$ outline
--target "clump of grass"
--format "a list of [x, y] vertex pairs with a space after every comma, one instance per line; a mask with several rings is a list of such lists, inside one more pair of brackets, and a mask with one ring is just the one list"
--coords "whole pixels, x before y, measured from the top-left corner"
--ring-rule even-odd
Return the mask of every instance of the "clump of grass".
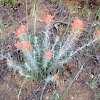
[[86, 82], [85, 82], [91, 89], [95, 89], [98, 88], [99, 79], [100, 75], [99, 74], [97, 79], [94, 78], [90, 83]]
[[100, 96], [100, 94], [100, 93], [98, 94], [97, 92], [96, 94], [96, 89], [100, 92], [100, 89], [98, 87], [100, 80], [100, 74], [98, 74], [97, 80], [95, 77], [90, 83], [88, 82], [84, 82], [94, 91], [95, 95], [95, 100], [98, 100]]

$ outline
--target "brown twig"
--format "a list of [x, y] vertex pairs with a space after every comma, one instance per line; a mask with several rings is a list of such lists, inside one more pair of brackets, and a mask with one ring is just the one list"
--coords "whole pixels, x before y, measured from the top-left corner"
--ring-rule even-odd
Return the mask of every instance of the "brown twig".
[[45, 91], [47, 84], [46, 82], [45, 84], [42, 91], [41, 95], [40, 100], [42, 100], [44, 91]]

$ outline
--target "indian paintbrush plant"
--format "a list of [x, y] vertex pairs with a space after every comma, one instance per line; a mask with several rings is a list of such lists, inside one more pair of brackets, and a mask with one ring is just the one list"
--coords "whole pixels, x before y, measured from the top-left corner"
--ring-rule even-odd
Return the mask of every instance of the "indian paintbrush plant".
[[55, 80], [56, 82], [58, 78], [59, 78], [56, 73], [57, 73], [57, 69], [58, 71], [62, 66], [63, 68], [63, 64], [68, 63], [69, 63], [76, 54], [80, 51], [86, 47], [91, 45], [92, 44], [96, 41], [100, 39], [100, 32], [98, 29], [97, 34], [94, 35], [94, 39], [86, 44], [83, 45], [83, 46], [75, 48], [75, 42], [79, 41], [79, 39], [81, 35], [85, 29], [84, 27], [84, 23], [79, 19], [75, 19], [71, 25], [70, 33], [67, 34], [67, 39], [65, 40], [58, 35], [55, 36], [54, 41], [55, 42], [51, 42], [50, 37], [50, 27], [52, 27], [54, 21], [56, 21], [52, 18], [55, 16], [47, 15], [47, 16], [44, 21], [46, 25], [45, 28], [45, 32], [39, 33], [42, 35], [34, 35], [32, 38], [28, 33], [28, 31], [27, 26], [23, 25], [21, 25], [18, 29], [15, 34], [18, 39], [18, 41], [14, 44], [17, 49], [21, 51], [23, 60], [23, 62], [18, 61], [18, 62], [13, 59], [10, 54], [2, 56], [3, 58], [4, 56], [7, 60], [7, 63], [11, 69], [12, 67], [14, 71], [18, 71], [20, 75], [25, 77], [26, 79], [29, 78], [33, 79], [34, 80], [38, 80], [46, 82], [49, 82]]

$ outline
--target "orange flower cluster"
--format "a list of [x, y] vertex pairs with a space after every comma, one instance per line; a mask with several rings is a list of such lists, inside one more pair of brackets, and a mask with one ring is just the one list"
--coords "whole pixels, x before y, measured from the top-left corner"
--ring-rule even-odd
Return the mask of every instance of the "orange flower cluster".
[[22, 49], [26, 48], [30, 50], [32, 50], [31, 44], [26, 41], [22, 42], [22, 48], [21, 46]]
[[26, 35], [25, 31], [28, 31], [27, 26], [23, 25], [22, 24], [15, 34], [17, 34], [17, 38], [19, 38], [23, 35]]
[[15, 47], [21, 47], [21, 43], [19, 41], [13, 45], [17, 46]]
[[70, 25], [72, 25], [71, 30], [72, 28], [72, 34], [70, 35], [69, 33], [68, 36], [69, 37], [71, 38], [75, 36], [74, 32], [78, 33], [77, 34], [77, 37], [75, 39], [76, 41], [79, 40], [80, 35], [84, 32], [81, 31], [85, 29], [84, 27], [83, 29], [84, 24], [81, 20], [77, 19], [73, 21], [75, 22]]
[[10, 66], [12, 66], [12, 62], [10, 61], [6, 63]]
[[61, 49], [60, 54], [64, 54], [64, 51], [62, 50]]
[[[27, 53], [28, 50], [33, 50], [33, 47], [32, 49], [30, 42], [29, 44], [26, 40], [22, 42], [16, 41], [18, 42], [14, 44], [18, 49], [20, 47], [23, 52], [26, 53]], [[27, 27], [25, 25], [21, 25], [20, 27], [15, 34], [17, 34], [17, 38], [19, 38], [24, 35], [26, 35], [25, 31], [28, 31]]]
[[75, 22], [71, 24], [72, 26], [71, 30], [72, 29], [73, 30], [77, 29], [80, 30], [84, 30], [86, 28], [83, 28], [84, 24], [80, 19], [77, 19], [73, 21]]
[[61, 36], [56, 36], [56, 40], [57, 38], [59, 41], [60, 37]]
[[59, 41], [60, 37], [61, 36], [56, 36], [56, 41]]
[[100, 38], [100, 31], [98, 29], [96, 35], [92, 36], [95, 38]]
[[52, 54], [51, 50], [47, 51], [46, 50], [44, 57], [48, 57], [46, 58], [50, 60], [53, 56], [53, 52]]
[[22, 73], [22, 71], [23, 70], [19, 69], [19, 73]]
[[56, 83], [59, 78], [59, 76], [55, 75], [51, 77], [56, 81]]
[[52, 25], [55, 20], [53, 20], [54, 16], [48, 15], [47, 16], [44, 21], [46, 24], [50, 24], [51, 27]]
[[21, 48], [21, 50], [25, 53], [27, 53], [27, 50], [33, 50], [33, 48], [32, 48], [30, 43], [28, 43], [25, 39], [25, 41], [21, 43], [21, 42], [18, 41], [18, 42], [14, 44], [15, 46], [19, 48], [20, 46]]

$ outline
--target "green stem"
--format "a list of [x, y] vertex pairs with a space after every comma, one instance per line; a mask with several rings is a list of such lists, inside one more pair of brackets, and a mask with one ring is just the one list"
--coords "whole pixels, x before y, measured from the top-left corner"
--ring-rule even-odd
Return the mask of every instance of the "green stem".
[[34, 5], [34, 35], [35, 37], [36, 27], [36, 20], [37, 14], [36, 13], [38, 0], [37, 0], [35, 4]]
[[27, 6], [27, 0], [26, 1], [26, 11], [27, 23], [27, 29], [28, 27], [28, 17]]
[[21, 93], [21, 91], [25, 81], [26, 81], [26, 77], [25, 77], [22, 84], [18, 94], [18, 100], [19, 100], [19, 97]]

